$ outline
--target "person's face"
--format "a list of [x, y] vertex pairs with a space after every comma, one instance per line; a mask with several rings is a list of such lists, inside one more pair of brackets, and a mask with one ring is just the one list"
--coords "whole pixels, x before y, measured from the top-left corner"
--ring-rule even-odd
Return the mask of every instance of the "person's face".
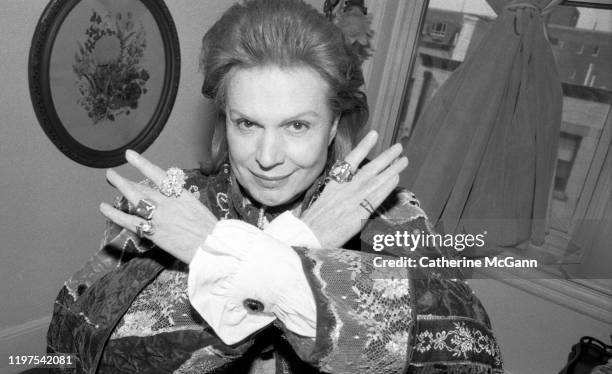
[[321, 173], [326, 163], [329, 144], [335, 135], [337, 124], [328, 103], [328, 84], [314, 71], [302, 67], [287, 69], [271, 66], [246, 69], [237, 69], [231, 73], [226, 90], [226, 118], [227, 138], [231, 168], [241, 186], [247, 190], [251, 197], [266, 206], [277, 206], [288, 202], [307, 189]]

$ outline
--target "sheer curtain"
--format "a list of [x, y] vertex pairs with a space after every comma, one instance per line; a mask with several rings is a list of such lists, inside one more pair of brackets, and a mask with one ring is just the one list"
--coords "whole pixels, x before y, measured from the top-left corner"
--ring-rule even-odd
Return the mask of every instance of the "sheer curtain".
[[410, 159], [410, 166], [402, 177], [402, 184], [415, 192], [435, 225], [447, 233], [469, 232], [476, 233], [487, 231], [487, 243], [492, 245], [511, 246], [528, 240], [541, 245], [545, 236], [547, 208], [555, 170], [562, 108], [562, 90], [553, 55], [545, 30], [542, 14], [560, 2], [559, 0], [533, 0], [519, 1], [487, 0], [498, 15], [489, 32], [455, 72], [443, 84], [427, 105], [415, 126], [410, 138], [401, 140]]
[[585, 219], [578, 222], [573, 231], [567, 249], [568, 254], [577, 252], [581, 254], [578, 266], [570, 270], [575, 277], [582, 278], [608, 279], [609, 288], [612, 280], [612, 253], [610, 249], [612, 241], [612, 152], [611, 131], [608, 126], [607, 133], [602, 138], [601, 142], [605, 142], [607, 146], [605, 150], [601, 170], [597, 176], [593, 193], [586, 211]]

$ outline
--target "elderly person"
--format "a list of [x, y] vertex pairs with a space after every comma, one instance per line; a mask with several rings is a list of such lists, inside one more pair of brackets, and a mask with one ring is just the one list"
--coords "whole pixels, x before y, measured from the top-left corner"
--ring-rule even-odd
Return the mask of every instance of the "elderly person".
[[106, 178], [124, 195], [112, 205], [101, 203], [100, 210], [109, 220], [102, 250], [84, 268], [67, 281], [58, 298], [48, 336], [50, 352], [75, 354], [77, 371], [120, 373], [250, 373], [367, 373], [502, 372], [499, 352], [486, 312], [465, 283], [452, 278], [452, 273], [425, 269], [375, 268], [372, 259], [449, 255], [435, 246], [410, 252], [398, 245], [387, 248], [384, 255], [371, 253], [373, 235], [401, 231], [430, 233], [426, 216], [410, 193], [396, 189], [401, 171], [408, 165], [399, 145], [393, 146], [368, 163], [363, 162], [377, 140], [376, 132], [368, 133], [354, 148], [354, 139], [366, 122], [368, 112], [359, 62], [339, 29], [311, 7], [297, 0], [255, 0], [232, 6], [204, 36], [201, 62], [204, 74], [203, 94], [215, 102], [219, 115], [206, 172], [172, 168], [165, 172], [134, 152], [128, 151], [125, 159], [148, 178], [142, 183], [131, 182], [110, 169]]

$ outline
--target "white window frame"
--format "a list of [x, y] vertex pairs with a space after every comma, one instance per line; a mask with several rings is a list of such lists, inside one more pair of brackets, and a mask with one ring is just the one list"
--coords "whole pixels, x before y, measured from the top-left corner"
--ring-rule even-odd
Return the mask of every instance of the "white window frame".
[[[411, 71], [416, 57], [421, 27], [427, 8], [428, 0], [416, 0], [412, 1], [400, 0], [393, 0], [377, 1], [373, 0], [372, 3], [379, 2], [383, 5], [378, 9], [384, 13], [394, 15], [392, 19], [381, 20], [381, 25], [392, 25], [389, 43], [390, 48], [386, 51], [381, 51], [386, 54], [383, 60], [384, 68], [381, 76], [374, 76], [371, 71], [371, 67], [367, 65], [364, 67], [368, 93], [376, 92], [375, 96], [370, 95], [369, 100], [371, 111], [370, 119], [368, 123], [368, 129], [376, 129], [379, 134], [379, 142], [371, 154], [376, 155], [388, 148], [395, 139], [399, 117], [405, 90], [405, 83], [409, 81]], [[373, 46], [376, 48], [376, 38]], [[379, 29], [375, 29], [375, 35]]]

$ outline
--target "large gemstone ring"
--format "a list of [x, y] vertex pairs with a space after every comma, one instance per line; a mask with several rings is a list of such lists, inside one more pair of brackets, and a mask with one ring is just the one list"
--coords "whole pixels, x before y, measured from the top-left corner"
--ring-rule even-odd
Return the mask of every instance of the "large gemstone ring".
[[328, 177], [333, 180], [340, 183], [350, 182], [355, 174], [352, 169], [351, 165], [347, 162], [343, 160], [337, 160], [332, 167], [329, 172]]
[[155, 230], [153, 225], [150, 220], [149, 222], [148, 220], [142, 222], [137, 226], [136, 233], [139, 238], [143, 238], [145, 235], [150, 236], [154, 234]]
[[164, 195], [168, 197], [179, 197], [183, 190], [185, 183], [186, 177], [184, 172], [180, 169], [175, 167], [170, 167], [166, 172], [166, 177], [161, 181], [160, 192]]
[[147, 220], [151, 220], [155, 211], [156, 207], [155, 203], [152, 200], [148, 199], [143, 199], [139, 200], [137, 205], [135, 209], [135, 214]]

